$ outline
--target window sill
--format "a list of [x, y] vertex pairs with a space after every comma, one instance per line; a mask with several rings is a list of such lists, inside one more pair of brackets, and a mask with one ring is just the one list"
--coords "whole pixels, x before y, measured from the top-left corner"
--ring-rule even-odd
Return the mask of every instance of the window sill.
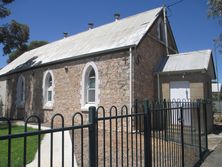
[[88, 113], [89, 112], [89, 108], [92, 107], [96, 107], [95, 103], [90, 103], [92, 104], [86, 104], [82, 107], [81, 108], [82, 113]]
[[46, 103], [43, 107], [44, 110], [53, 110], [53, 105], [50, 101], [50, 103]]

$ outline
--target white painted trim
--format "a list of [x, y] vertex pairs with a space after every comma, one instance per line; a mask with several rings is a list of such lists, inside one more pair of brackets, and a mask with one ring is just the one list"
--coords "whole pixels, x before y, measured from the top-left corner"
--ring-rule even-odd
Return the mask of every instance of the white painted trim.
[[[54, 101], [55, 89], [54, 91], [55, 86], [55, 82], [54, 77], [52, 70], [48, 70], [44, 72], [42, 84], [42, 88], [43, 92], [42, 92], [43, 94], [42, 95], [43, 99], [42, 97], [43, 107], [45, 109], [52, 109], [53, 107]], [[47, 98], [46, 93], [44, 92], [48, 91], [46, 89], [46, 78], [48, 74], [50, 74], [52, 78], [52, 101], [48, 101]]]
[[[26, 84], [25, 79], [23, 75], [20, 75], [17, 81], [16, 94], [16, 107], [24, 107], [25, 102], [26, 98], [25, 96], [26, 90]], [[22, 94], [20, 93], [24, 94], [24, 99], [21, 101], [19, 96]], [[23, 82], [23, 88], [24, 86], [23, 91], [24, 92], [20, 92], [22, 91], [20, 85], [21, 87], [21, 82]]]
[[[81, 110], [84, 111], [88, 111], [90, 106], [93, 106], [98, 107], [100, 101], [99, 96], [100, 92], [99, 87], [100, 82], [99, 77], [98, 69], [95, 63], [93, 62], [88, 62], [85, 66], [82, 73], [82, 80], [80, 82], [81, 87], [80, 91], [81, 99], [80, 97]], [[89, 79], [85, 77], [87, 76], [87, 72], [88, 73], [90, 68], [93, 68], [95, 72], [95, 103], [91, 103], [87, 104], [86, 95], [86, 83], [87, 85], [86, 79]]]

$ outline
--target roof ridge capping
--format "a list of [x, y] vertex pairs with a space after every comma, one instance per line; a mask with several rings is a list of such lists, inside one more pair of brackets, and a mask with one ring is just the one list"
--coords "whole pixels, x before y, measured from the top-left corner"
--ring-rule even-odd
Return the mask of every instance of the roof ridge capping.
[[[94, 31], [102, 27], [107, 26], [111, 24], [119, 23], [127, 19], [134, 18], [132, 17], [137, 17], [139, 15], [147, 13], [150, 13], [156, 10], [159, 12], [156, 13], [156, 17], [163, 9], [163, 7], [158, 7], [153, 9], [152, 9], [141, 12], [136, 14], [121, 18], [120, 20], [116, 21], [114, 19], [114, 21], [103, 24], [97, 27], [95, 27], [90, 31]], [[41, 48], [47, 47], [48, 45], [62, 41], [69, 40], [74, 37], [81, 34], [89, 31], [87, 28], [86, 30], [79, 32], [78, 32], [75, 34], [69, 36], [65, 38], [63, 38], [50, 42], [47, 44], [31, 50], [27, 51], [24, 53], [22, 54], [29, 53], [35, 50], [35, 51]]]
[[[159, 11], [157, 12], [156, 13], [156, 17], [163, 9], [163, 7], [158, 7], [156, 8], [147, 10], [133, 15], [127, 16], [122, 18], [117, 21], [115, 21], [115, 20], [104, 24], [97, 26], [99, 27], [94, 27], [94, 28], [90, 30], [93, 31], [94, 31], [100, 28], [107, 26], [111, 24], [118, 24], [128, 19], [139, 16], [140, 15], [154, 12], [155, 11]], [[79, 32], [75, 34], [69, 36], [65, 38], [60, 39], [52, 42], [51, 43], [57, 42], [63, 40], [67, 40], [77, 35], [81, 35], [80, 34], [90, 31], [87, 29], [86, 30]]]
[[[162, 9], [163, 11], [163, 7], [155, 7], [157, 8], [150, 9], [136, 14], [125, 17], [117, 21], [125, 20], [123, 19], [128, 19], [132, 17], [135, 17], [142, 14], [149, 13], [150, 11], [150, 13], [156, 10], [158, 11], [158, 10], [160, 11], [156, 13], [158, 14]], [[113, 23], [114, 22], [111, 22], [107, 24]], [[104, 25], [106, 25], [105, 23]]]

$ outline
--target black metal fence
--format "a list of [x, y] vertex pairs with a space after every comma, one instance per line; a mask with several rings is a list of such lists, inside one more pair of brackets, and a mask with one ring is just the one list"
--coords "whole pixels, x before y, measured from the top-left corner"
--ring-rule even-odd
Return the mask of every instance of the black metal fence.
[[[53, 167], [55, 158], [54, 155], [53, 144], [55, 140], [54, 136], [56, 132], [61, 132], [61, 154], [60, 158], [61, 166], [89, 166], [93, 167], [98, 166], [136, 166], [155, 167], [194, 166], [199, 164], [208, 148], [207, 143], [207, 117], [206, 104], [204, 101], [194, 102], [180, 102], [166, 101], [150, 103], [146, 101], [142, 103], [136, 101], [134, 106], [129, 110], [127, 106], [119, 108], [113, 106], [108, 110], [101, 106], [97, 108], [91, 107], [89, 113], [89, 118], [88, 122], [84, 122], [84, 117], [82, 113], [75, 113], [72, 118], [72, 125], [66, 127], [64, 118], [61, 114], [57, 114], [52, 117], [51, 122], [50, 129], [42, 130], [41, 119], [37, 116], [31, 116], [25, 120], [24, 133], [14, 134], [11, 133], [12, 129], [10, 120], [6, 118], [0, 118], [0, 126], [4, 123], [8, 125], [8, 134], [0, 137], [0, 142], [7, 141], [8, 146], [7, 155], [7, 167], [13, 166], [12, 151], [11, 141], [20, 138], [24, 139], [24, 143], [22, 152], [23, 156], [23, 166], [25, 167], [27, 162], [26, 158], [28, 153], [27, 146], [27, 138], [30, 136], [38, 136], [37, 144], [38, 146], [37, 157], [38, 167], [40, 167], [42, 163], [41, 147], [41, 135], [45, 134], [50, 136], [50, 140], [48, 144], [50, 148], [50, 158], [44, 161], [49, 161], [49, 166]], [[71, 144], [72, 160], [69, 165], [65, 164], [66, 159], [64, 145], [65, 143], [64, 134], [67, 130], [71, 137]], [[31, 121], [37, 122], [38, 127], [37, 131], [27, 132], [27, 124]], [[56, 122], [59, 121], [59, 127]], [[2, 161], [0, 165], [2, 167]], [[0, 152], [2, 152], [1, 147]]]

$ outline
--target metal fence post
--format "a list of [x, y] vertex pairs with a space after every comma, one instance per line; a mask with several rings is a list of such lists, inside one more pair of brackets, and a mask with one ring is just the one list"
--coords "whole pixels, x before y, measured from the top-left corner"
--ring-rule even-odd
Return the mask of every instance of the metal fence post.
[[180, 107], [181, 121], [180, 119], [181, 123], [181, 139], [182, 151], [181, 155], [182, 153], [182, 167], [186, 166], [185, 165], [184, 158], [184, 124], [183, 111], [183, 107], [184, 106]]
[[201, 142], [201, 126], [200, 111], [200, 102], [198, 99], [197, 104], [197, 113], [198, 127], [198, 135], [199, 149], [199, 155], [200, 161], [202, 159], [202, 155]]
[[164, 99], [163, 104], [164, 109], [163, 107], [164, 121], [164, 131], [165, 131], [164, 135], [164, 139], [167, 140], [168, 139], [167, 134], [167, 125], [168, 127], [167, 123], [167, 119], [168, 121], [167, 116], [167, 106], [166, 99]]
[[89, 127], [89, 166], [92, 167], [96, 167], [97, 165], [97, 147], [98, 149], [97, 142], [97, 130], [98, 118], [97, 114], [96, 107], [90, 107], [89, 110], [89, 122], [91, 125]]
[[207, 120], [207, 102], [205, 99], [203, 102], [203, 106], [205, 121], [204, 119], [205, 131], [205, 138], [206, 146], [206, 150], [208, 150], [208, 131], [207, 127], [208, 129]]
[[151, 131], [151, 114], [149, 105], [149, 101], [147, 99], [144, 103], [144, 166], [147, 167], [152, 167], [152, 148]]

